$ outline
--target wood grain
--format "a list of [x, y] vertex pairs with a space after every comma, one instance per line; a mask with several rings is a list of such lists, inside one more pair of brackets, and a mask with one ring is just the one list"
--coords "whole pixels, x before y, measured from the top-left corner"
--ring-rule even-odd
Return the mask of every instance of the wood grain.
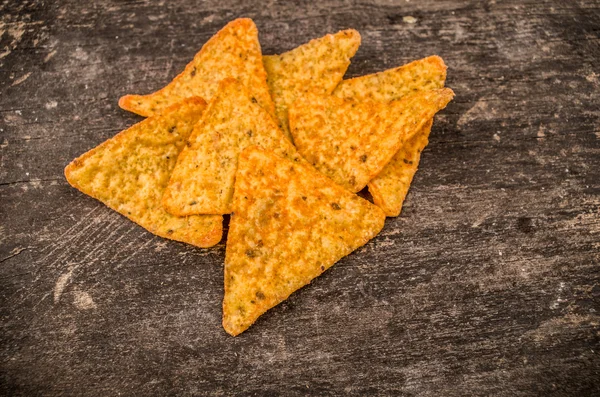
[[[600, 1], [349, 1], [289, 2], [181, 1], [146, 2], [100, 0], [92, 3], [67, 0], [53, 2], [5, 1], [0, 10], [0, 395], [260, 395], [583, 396], [600, 394], [600, 100]], [[449, 65], [447, 84], [457, 97], [436, 119], [401, 217], [388, 219], [382, 234], [261, 318], [247, 333], [232, 339], [221, 329], [223, 243], [208, 251], [160, 239], [68, 186], [61, 170], [72, 159], [140, 119], [117, 108], [117, 99], [124, 94], [151, 92], [171, 80], [215, 31], [239, 15], [255, 19], [264, 53], [279, 53], [323, 34], [347, 28], [360, 30], [363, 42], [346, 76], [356, 76], [388, 68], [436, 53]]]

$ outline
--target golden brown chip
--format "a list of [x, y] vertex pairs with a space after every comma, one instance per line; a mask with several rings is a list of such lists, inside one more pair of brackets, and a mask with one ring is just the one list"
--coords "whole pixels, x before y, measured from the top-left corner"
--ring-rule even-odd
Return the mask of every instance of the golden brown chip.
[[257, 145], [272, 150], [277, 154], [301, 161], [301, 158], [290, 141], [286, 139], [276, 123], [265, 110], [253, 102], [245, 88], [234, 79], [227, 79], [222, 81], [218, 92], [208, 107], [189, 139], [188, 145], [180, 154], [163, 199], [163, 205], [169, 212], [180, 216], [195, 214], [226, 214], [231, 212], [231, 202], [239, 154], [246, 146]]
[[208, 101], [214, 96], [217, 90], [219, 81], [228, 77], [236, 78], [246, 87], [258, 103], [274, 117], [274, 106], [266, 82], [266, 74], [262, 61], [261, 49], [258, 39], [258, 31], [253, 20], [244, 18], [230, 22], [207, 42], [186, 67], [184, 71], [166, 86], [160, 90], [148, 95], [127, 95], [121, 98], [119, 102], [120, 107], [143, 116], [149, 116], [159, 112], [166, 107], [191, 96], [199, 96]]
[[290, 294], [307, 284], [339, 260], [374, 238], [384, 225], [385, 215], [378, 207], [340, 187], [306, 163], [298, 164], [256, 147], [249, 147], [241, 153], [235, 184], [233, 208], [226, 249], [224, 278], [225, 290], [223, 305], [223, 327], [230, 334], [235, 336], [247, 329], [258, 317], [287, 298]]
[[372, 101], [357, 102], [345, 100], [332, 96], [320, 96], [308, 94], [297, 100], [289, 110], [290, 126], [294, 141], [300, 154], [320, 171], [342, 186], [353, 192], [358, 192], [374, 177], [381, 172], [383, 168], [392, 158], [404, 142], [420, 130], [427, 121], [431, 119], [436, 112], [444, 108], [453, 96], [452, 90], [448, 89], [417, 92], [406, 96], [401, 100], [388, 103]]
[[431, 56], [399, 67], [368, 75], [358, 77], [342, 81], [334, 90], [333, 95], [344, 99], [361, 101], [368, 100], [387, 102], [399, 99], [415, 91], [428, 90], [443, 88], [446, 76], [446, 66], [440, 56]]
[[[399, 99], [406, 95], [416, 91], [443, 88], [446, 76], [446, 66], [441, 58], [437, 56], [431, 56], [400, 67], [373, 74], [342, 81], [335, 90], [333, 95], [344, 99], [357, 101], [372, 100], [387, 102]], [[388, 216], [398, 216], [414, 175], [417, 170], [420, 158], [420, 154], [427, 144], [431, 126], [432, 119], [412, 138], [408, 140], [390, 162], [386, 165], [382, 171], [369, 182], [368, 186], [375, 203], [383, 209]]]
[[296, 98], [307, 92], [314, 92], [318, 94], [329, 95], [342, 79], [350, 63], [360, 44], [361, 38], [357, 31], [350, 29], [316, 39], [280, 55], [264, 56], [263, 60], [267, 75], [268, 85], [275, 104], [276, 114], [282, 129], [290, 139], [287, 110]]
[[161, 204], [162, 195], [176, 161], [177, 156], [185, 144], [194, 124], [199, 120], [207, 104], [202, 99], [194, 97], [168, 108], [158, 116], [151, 117], [125, 130], [74, 160], [65, 168], [65, 176], [70, 184], [82, 192], [95, 198], [156, 235], [202, 247], [209, 247], [218, 243], [222, 235], [222, 217], [213, 215], [182, 217], [173, 216], [165, 211]]

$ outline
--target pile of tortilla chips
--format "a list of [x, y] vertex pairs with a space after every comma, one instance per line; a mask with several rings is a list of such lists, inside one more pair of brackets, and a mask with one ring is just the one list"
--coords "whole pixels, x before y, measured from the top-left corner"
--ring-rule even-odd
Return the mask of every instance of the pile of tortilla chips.
[[[156, 235], [202, 247], [212, 247], [222, 239], [223, 215], [232, 214], [227, 239], [224, 274], [223, 327], [232, 336], [245, 331], [260, 315], [281, 302], [344, 257], [374, 238], [383, 227], [386, 216], [398, 216], [430, 133], [434, 115], [452, 101], [453, 91], [444, 87], [447, 68], [440, 57], [433, 56], [378, 73], [347, 80], [341, 80], [360, 44], [360, 33], [350, 29], [316, 39], [283, 54], [262, 56], [256, 25], [249, 19], [233, 20], [207, 42], [181, 74], [163, 88], [149, 95], [126, 95], [119, 100], [121, 108], [149, 117], [73, 160], [64, 171], [70, 185], [99, 200]], [[375, 204], [355, 194], [367, 186]]]

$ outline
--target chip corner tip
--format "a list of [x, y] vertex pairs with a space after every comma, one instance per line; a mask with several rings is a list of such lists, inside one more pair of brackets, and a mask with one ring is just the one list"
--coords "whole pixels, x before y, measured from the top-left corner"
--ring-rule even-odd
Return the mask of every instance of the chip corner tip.
[[232, 337], [236, 337], [238, 334], [232, 332], [226, 329], [224, 329], [227, 334]]
[[216, 225], [213, 231], [209, 242], [211, 247], [217, 244], [222, 240], [223, 236], [223, 217], [222, 214], [216, 222]]
[[81, 167], [83, 164], [84, 159], [88, 156], [85, 154], [74, 159], [65, 166], [63, 171], [64, 175], [67, 180], [72, 185], [74, 185], [74, 175], [73, 175], [77, 168]]
[[142, 96], [138, 95], [127, 94], [121, 97], [118, 102], [118, 106], [122, 109], [139, 115], [145, 117], [151, 116], [152, 115], [145, 112], [138, 106], [136, 106], [136, 101], [139, 106], [139, 101]]
[[431, 92], [434, 96], [434, 101], [440, 110], [444, 108], [455, 98], [455, 92], [451, 88], [445, 87], [434, 90]]
[[203, 233], [200, 237], [193, 239], [189, 239], [189, 238], [184, 241], [190, 244], [199, 248], [211, 248], [215, 246], [220, 243], [223, 237], [223, 219], [221, 216], [220, 219], [215, 221], [216, 224], [214, 226], [209, 232]]
[[388, 207], [384, 208], [381, 208], [384, 213], [386, 217], [397, 217], [400, 215], [401, 211], [401, 207], [399, 208], [393, 208]]
[[188, 213], [177, 203], [173, 203], [173, 201], [177, 201], [166, 191], [163, 193], [163, 197], [161, 203], [165, 211], [170, 214], [177, 217], [183, 217], [193, 215]]
[[207, 106], [207, 103], [205, 99], [199, 96], [193, 96], [188, 98], [187, 98], [186, 102], [188, 103], [186, 104], [191, 104], [195, 106]]
[[442, 89], [445, 97], [450, 101], [454, 98], [456, 94], [455, 93], [451, 88], [446, 87]]
[[239, 17], [232, 21], [234, 22], [248, 24], [254, 24], [254, 21], [249, 17]]
[[[202, 97], [198, 96], [193, 96], [184, 98], [180, 101], [170, 105], [158, 113], [166, 113], [180, 111], [186, 111], [190, 109], [190, 108], [199, 107], [205, 108], [207, 106], [207, 102]], [[152, 117], [157, 115], [157, 113], [152, 114], [146, 117]]]
[[235, 332], [229, 328], [226, 327], [224, 323], [223, 325], [223, 328], [226, 333], [230, 336], [233, 337], [235, 337], [240, 334], [237, 332]]
[[348, 36], [351, 38], [360, 39], [361, 37], [361, 35], [359, 31], [355, 29], [351, 28], [340, 31], [345, 35]]
[[251, 18], [247, 17], [243, 17], [235, 19], [234, 20], [230, 22], [225, 26], [232, 27], [240, 27], [251, 30], [252, 29], [256, 29], [256, 25], [254, 21]]
[[217, 245], [222, 240], [223, 232], [222, 228], [215, 228], [211, 233], [210, 235], [203, 238], [197, 245], [201, 248], [211, 248]]
[[426, 59], [433, 63], [437, 63], [440, 66], [446, 67], [446, 65], [443, 59], [440, 55], [434, 54], [428, 57], [424, 59]]
[[[225, 332], [229, 335], [233, 337], [235, 337], [242, 333], [245, 329], [241, 329], [240, 327], [236, 327], [228, 317], [227, 313], [223, 313], [222, 322], [222, 326]], [[225, 307], [224, 310], [225, 312]]]
[[63, 171], [64, 176], [68, 183], [72, 185], [73, 185], [72, 178], [72, 173], [73, 169], [75, 166], [75, 160], [73, 160], [73, 161], [66, 165]]
[[238, 86], [238, 85], [243, 87], [239, 81], [235, 78], [230, 76], [223, 79], [219, 81], [219, 85], [218, 90], [221, 91], [229, 87], [234, 86]]
[[185, 217], [195, 215], [199, 215], [194, 213], [190, 213], [190, 211], [186, 211], [185, 204], [182, 204], [180, 200], [172, 194], [168, 187], [166, 188], [161, 200], [161, 204], [164, 210], [169, 214], [178, 217]]
[[128, 110], [130, 106], [131, 100], [133, 96], [134, 95], [126, 94], [128, 95], [121, 96], [118, 101], [118, 105], [123, 109]]
[[400, 213], [401, 208], [397, 208], [385, 199], [385, 195], [381, 192], [379, 187], [371, 182], [368, 185], [369, 192], [373, 200], [373, 204], [383, 213], [385, 218], [390, 217], [397, 217]]
[[356, 52], [361, 44], [362, 40], [362, 38], [360, 32], [354, 29], [347, 29], [340, 32], [339, 33], [343, 34], [343, 36], [353, 43], [354, 47], [354, 52]]
[[87, 195], [90, 195], [90, 193], [86, 191], [81, 185], [78, 180], [76, 172], [77, 167], [81, 166], [81, 164], [77, 163], [78, 159], [75, 159], [65, 167], [64, 171], [64, 175], [65, 179], [70, 186], [75, 189]]

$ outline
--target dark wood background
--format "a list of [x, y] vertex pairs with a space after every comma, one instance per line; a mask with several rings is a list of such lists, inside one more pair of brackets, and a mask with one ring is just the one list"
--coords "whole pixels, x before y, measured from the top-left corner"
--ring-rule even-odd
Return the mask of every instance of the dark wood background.
[[[331, 1], [306, 2], [164, 1], [7, 1], [0, 6], [0, 393], [7, 395], [254, 395], [583, 396], [600, 394], [600, 68], [600, 3], [596, 1]], [[233, 339], [220, 328], [224, 243], [206, 251], [156, 237], [66, 184], [62, 170], [70, 160], [141, 119], [118, 108], [117, 99], [126, 93], [147, 93], [164, 85], [183, 68], [207, 39], [229, 21], [241, 15], [256, 21], [265, 55], [285, 51], [322, 34], [352, 27], [362, 32], [362, 44], [346, 76], [356, 76], [389, 68], [432, 54], [441, 55], [449, 66], [447, 85], [456, 91], [456, 99], [438, 116], [401, 217], [388, 219], [382, 234], [263, 317], [245, 333]]]

